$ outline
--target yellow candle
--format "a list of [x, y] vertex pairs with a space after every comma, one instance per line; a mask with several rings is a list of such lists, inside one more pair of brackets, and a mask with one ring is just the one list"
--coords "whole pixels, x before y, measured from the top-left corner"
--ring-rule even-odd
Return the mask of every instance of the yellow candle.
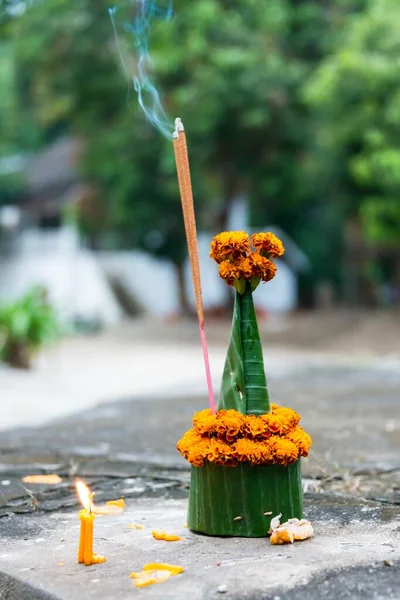
[[82, 509], [79, 513], [79, 517], [81, 525], [80, 526], [80, 537], [79, 542], [78, 559], [78, 563], [83, 563], [84, 561], [84, 548], [86, 533], [86, 520], [85, 516], [88, 512], [84, 509]]
[[85, 526], [86, 528], [84, 544], [84, 562], [85, 566], [90, 566], [93, 562], [93, 536], [94, 514], [88, 513], [85, 519]]
[[105, 562], [106, 559], [93, 553], [93, 532], [95, 515], [93, 511], [93, 505], [91, 501], [91, 496], [89, 488], [81, 481], [77, 481], [76, 485], [79, 497], [84, 507], [79, 513], [80, 524], [80, 534], [78, 554], [78, 562], [83, 563], [87, 566], [94, 564]]

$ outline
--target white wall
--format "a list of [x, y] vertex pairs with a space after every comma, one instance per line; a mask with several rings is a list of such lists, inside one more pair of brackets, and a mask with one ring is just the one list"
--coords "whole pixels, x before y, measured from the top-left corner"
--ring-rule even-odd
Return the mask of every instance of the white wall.
[[167, 261], [157, 260], [151, 256], [141, 251], [115, 251], [111, 252], [97, 252], [96, 256], [103, 271], [110, 277], [117, 278], [132, 295], [142, 309], [152, 314], [160, 316], [166, 316], [175, 312], [178, 305], [178, 292], [176, 284], [173, 265]]
[[279, 313], [283, 314], [295, 309], [298, 303], [297, 278], [291, 269], [284, 263], [277, 260], [277, 274], [274, 279], [267, 283], [261, 283], [254, 294], [255, 305], [260, 308], [272, 313]]
[[57, 232], [43, 232], [36, 230], [30, 230], [23, 233], [18, 241], [17, 252], [10, 257], [0, 259], [0, 298], [6, 301], [16, 299], [28, 291], [32, 285], [41, 284], [47, 289], [51, 303], [55, 306], [63, 321], [68, 322], [78, 318], [90, 321], [96, 321], [104, 325], [112, 325], [120, 320], [122, 312], [110, 289], [103, 272], [92, 252], [80, 249], [78, 238], [74, 230], [64, 228]]

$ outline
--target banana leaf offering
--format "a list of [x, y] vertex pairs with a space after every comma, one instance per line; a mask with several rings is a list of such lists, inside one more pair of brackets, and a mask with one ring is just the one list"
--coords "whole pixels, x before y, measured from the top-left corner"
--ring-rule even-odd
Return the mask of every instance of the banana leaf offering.
[[270, 232], [253, 234], [251, 241], [246, 232], [223, 232], [215, 237], [211, 244], [210, 256], [218, 265], [220, 278], [236, 289], [232, 325], [217, 409], [214, 413], [209, 409], [194, 414], [193, 428], [186, 432], [176, 447], [192, 465], [188, 515], [188, 528], [208, 535], [225, 536], [262, 537], [268, 534], [271, 515], [281, 514], [283, 520], [302, 519], [302, 498], [300, 460], [302, 456], [307, 456], [312, 440], [299, 424], [301, 416], [293, 410], [270, 403], [265, 373], [262, 349], [253, 298], [253, 293], [262, 282], [268, 282], [275, 276], [277, 268], [273, 260], [284, 255], [284, 248], [280, 239]]

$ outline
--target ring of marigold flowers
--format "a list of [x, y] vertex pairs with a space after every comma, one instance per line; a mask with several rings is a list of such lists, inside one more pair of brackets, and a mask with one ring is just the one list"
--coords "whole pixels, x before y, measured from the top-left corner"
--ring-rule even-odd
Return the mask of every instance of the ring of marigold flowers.
[[203, 466], [206, 461], [212, 462], [217, 465], [234, 466], [242, 462], [248, 462], [252, 464], [280, 464], [285, 466], [297, 461], [302, 456], [307, 456], [312, 442], [310, 436], [299, 426], [300, 416], [294, 410], [273, 404], [271, 413], [258, 416], [246, 415], [234, 410], [221, 410], [214, 415], [207, 409], [195, 414], [193, 420], [194, 427], [185, 433], [181, 440], [177, 443], [177, 448], [190, 463], [195, 466]]

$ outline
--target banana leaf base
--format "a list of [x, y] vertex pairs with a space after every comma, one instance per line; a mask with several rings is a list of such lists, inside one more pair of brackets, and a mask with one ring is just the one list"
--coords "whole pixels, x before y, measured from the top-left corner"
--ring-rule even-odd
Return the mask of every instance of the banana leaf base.
[[188, 514], [188, 526], [192, 531], [214, 536], [263, 537], [267, 535], [272, 517], [282, 513], [281, 523], [290, 518], [302, 518], [302, 493], [300, 460], [290, 466], [272, 465], [262, 465], [252, 466], [247, 462], [234, 467], [217, 466], [208, 462], [202, 467], [192, 466]]

